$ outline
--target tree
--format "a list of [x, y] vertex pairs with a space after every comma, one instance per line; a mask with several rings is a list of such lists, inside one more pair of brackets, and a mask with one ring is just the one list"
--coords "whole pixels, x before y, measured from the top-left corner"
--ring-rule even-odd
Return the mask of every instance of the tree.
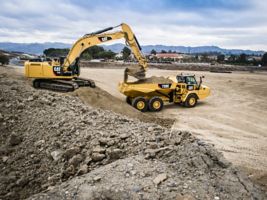
[[237, 59], [235, 55], [230, 55], [230, 58], [229, 56], [228, 61], [232, 63], [236, 61]]
[[168, 53], [164, 50], [161, 50], [161, 53]]
[[9, 64], [9, 60], [8, 56], [4, 55], [5, 54], [0, 54], [0, 61], [1, 65]]
[[58, 57], [67, 56], [67, 55], [69, 51], [69, 49], [65, 48], [66, 49], [52, 48], [48, 48], [50, 49], [45, 49], [43, 53], [48, 57]]
[[152, 55], [156, 55], [157, 54], [156, 50], [152, 49], [151, 52]]
[[108, 59], [113, 59], [115, 57], [116, 53], [115, 53], [110, 50], [108, 51], [103, 51], [99, 52], [98, 56], [99, 58]]
[[217, 56], [217, 62], [224, 62], [225, 58], [225, 55], [221, 54]]
[[241, 54], [240, 55], [238, 61], [241, 63], [246, 63], [247, 61], [247, 55], [243, 53]]
[[131, 51], [128, 47], [124, 47], [122, 51], [123, 56], [123, 60], [125, 60], [130, 56], [131, 52]]
[[262, 55], [262, 64], [263, 66], [267, 66], [267, 53], [264, 53], [263, 57]]
[[115, 57], [115, 53], [110, 50], [106, 51], [103, 47], [99, 46], [93, 46], [87, 49], [83, 52], [81, 57], [84, 59], [88, 60], [95, 59], [113, 59]]

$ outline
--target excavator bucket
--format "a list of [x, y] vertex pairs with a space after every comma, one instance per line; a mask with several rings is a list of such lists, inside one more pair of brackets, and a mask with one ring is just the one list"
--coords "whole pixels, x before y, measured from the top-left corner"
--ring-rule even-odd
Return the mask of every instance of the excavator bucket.
[[140, 68], [133, 67], [129, 67], [125, 69], [124, 74], [124, 82], [127, 82], [128, 78], [128, 76], [130, 76], [134, 77], [139, 80], [145, 79], [145, 70], [140, 67]]

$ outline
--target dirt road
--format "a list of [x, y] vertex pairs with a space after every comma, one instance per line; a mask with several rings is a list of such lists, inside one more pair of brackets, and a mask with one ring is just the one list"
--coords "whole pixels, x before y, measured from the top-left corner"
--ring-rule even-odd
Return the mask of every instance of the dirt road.
[[[206, 72], [186, 72], [195, 74], [198, 76], [205, 75], [204, 83], [210, 87], [212, 92], [211, 96], [202, 102], [199, 102], [198, 106], [192, 109], [185, 108], [175, 105], [167, 105], [163, 111], [156, 114], [160, 117], [170, 117], [176, 120], [173, 129], [190, 130], [198, 137], [215, 145], [216, 148], [223, 152], [226, 158], [233, 162], [236, 165], [244, 169], [252, 175], [250, 177], [260, 182], [266, 182], [267, 164], [267, 106], [266, 102], [267, 92], [267, 73], [259, 73], [237, 72], [230, 74], [222, 74]], [[122, 80], [123, 74], [123, 70], [115, 69], [96, 69], [82, 68], [82, 76], [93, 78], [98, 86], [124, 101], [124, 96], [118, 92], [117, 87], [118, 82]], [[161, 70], [149, 69], [148, 76], [154, 75], [161, 76], [175, 75], [182, 72], [180, 71]], [[156, 113], [150, 113], [152, 116]]]

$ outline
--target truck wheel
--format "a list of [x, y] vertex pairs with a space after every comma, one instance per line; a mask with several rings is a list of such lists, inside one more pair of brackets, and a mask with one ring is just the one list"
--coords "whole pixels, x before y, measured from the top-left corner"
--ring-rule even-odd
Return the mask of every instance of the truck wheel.
[[137, 97], [133, 99], [132, 104], [133, 107], [142, 112], [148, 111], [147, 110], [147, 102], [145, 98], [143, 97]]
[[130, 105], [132, 105], [132, 101], [130, 97], [126, 97], [126, 102]]
[[189, 108], [194, 107], [195, 107], [196, 103], [197, 105], [198, 96], [197, 98], [196, 94], [189, 94], [185, 102], [184, 101], [184, 106]]
[[157, 97], [152, 97], [149, 101], [149, 105], [148, 103], [149, 109], [150, 111], [157, 112], [161, 110], [162, 110], [163, 106], [163, 102], [161, 98]]

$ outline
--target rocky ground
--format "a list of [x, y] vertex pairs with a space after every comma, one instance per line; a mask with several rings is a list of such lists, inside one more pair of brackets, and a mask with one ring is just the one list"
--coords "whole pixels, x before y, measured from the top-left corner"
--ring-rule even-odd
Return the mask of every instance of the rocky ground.
[[0, 199], [142, 199], [267, 199], [266, 193], [256, 186], [227, 161], [210, 145], [192, 136], [189, 132], [181, 131], [172, 131], [159, 125], [151, 123], [145, 123], [107, 110], [97, 109], [82, 102], [78, 96], [33, 89], [21, 76], [16, 76], [12, 70], [1, 68], [0, 73], [0, 169]]

